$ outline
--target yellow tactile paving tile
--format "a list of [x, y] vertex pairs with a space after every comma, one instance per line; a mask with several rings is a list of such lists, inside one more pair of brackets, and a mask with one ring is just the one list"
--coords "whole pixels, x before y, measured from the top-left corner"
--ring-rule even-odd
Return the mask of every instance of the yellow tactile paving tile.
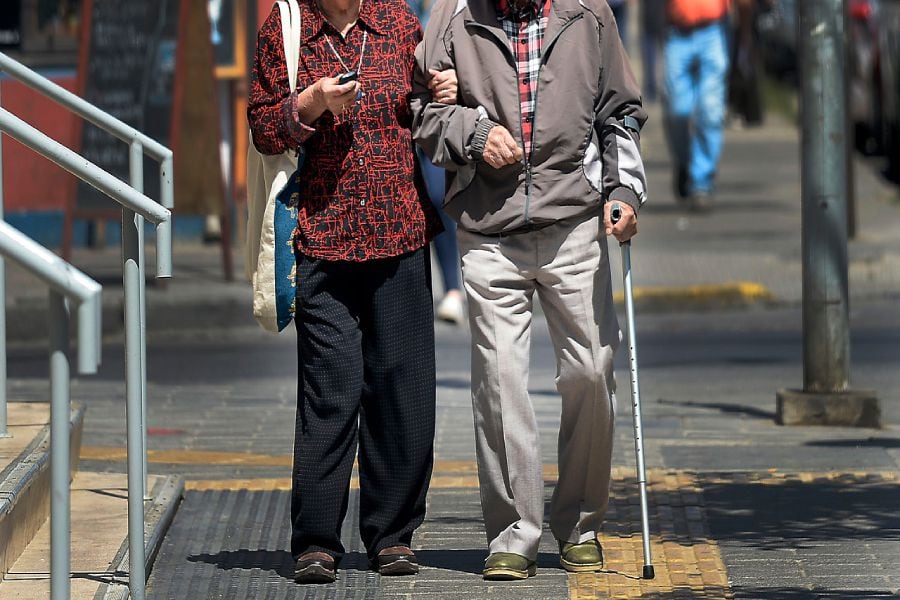
[[600, 573], [585, 573], [569, 576], [570, 598], [580, 600], [599, 598], [625, 599], [638, 598], [650, 599], [659, 598], [729, 599], [733, 597], [723, 562], [716, 543], [710, 537], [704, 514], [701, 487], [696, 474], [653, 470], [648, 472], [652, 562], [657, 576], [652, 580], [640, 579], [644, 559], [643, 555], [638, 487], [633, 471], [617, 467], [614, 471], [609, 510], [601, 537], [605, 558], [605, 570]]

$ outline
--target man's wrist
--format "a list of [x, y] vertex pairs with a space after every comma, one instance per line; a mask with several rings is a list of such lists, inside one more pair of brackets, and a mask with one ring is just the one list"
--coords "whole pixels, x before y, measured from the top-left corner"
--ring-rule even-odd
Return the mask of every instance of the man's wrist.
[[478, 161], [482, 160], [484, 151], [490, 131], [498, 124], [483, 116], [477, 120], [475, 130], [471, 141], [469, 154], [473, 160]]
[[640, 200], [633, 190], [626, 187], [621, 186], [616, 188], [610, 193], [607, 202], [621, 202], [630, 206], [635, 214], [636, 216], [641, 205]]

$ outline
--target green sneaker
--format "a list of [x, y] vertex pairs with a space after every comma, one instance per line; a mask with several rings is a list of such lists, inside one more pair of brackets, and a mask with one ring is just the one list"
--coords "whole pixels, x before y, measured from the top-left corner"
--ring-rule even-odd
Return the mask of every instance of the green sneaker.
[[603, 566], [603, 559], [602, 548], [598, 540], [593, 539], [582, 543], [576, 544], [565, 542], [559, 542], [560, 548], [560, 564], [566, 571], [573, 572], [596, 572], [602, 570]]
[[512, 553], [499, 552], [493, 553], [486, 559], [483, 574], [484, 580], [521, 580], [536, 575], [536, 563], [527, 559], [526, 557]]

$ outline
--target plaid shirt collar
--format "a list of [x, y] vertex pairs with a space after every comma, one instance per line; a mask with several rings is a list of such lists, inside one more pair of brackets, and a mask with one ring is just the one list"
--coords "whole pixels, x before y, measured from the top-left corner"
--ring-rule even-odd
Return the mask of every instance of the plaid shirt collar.
[[534, 20], [541, 16], [545, 4], [548, 0], [523, 0], [521, 4], [517, 4], [514, 0], [497, 0], [497, 11], [499, 19], [506, 19], [519, 22]]

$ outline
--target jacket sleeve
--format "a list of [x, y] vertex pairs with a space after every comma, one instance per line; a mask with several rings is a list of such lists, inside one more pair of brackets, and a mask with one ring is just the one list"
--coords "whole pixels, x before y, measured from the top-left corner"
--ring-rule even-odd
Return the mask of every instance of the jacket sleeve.
[[598, 131], [603, 162], [602, 192], [605, 199], [626, 202], [637, 212], [646, 199], [646, 175], [640, 152], [640, 130], [648, 117], [642, 106], [640, 90], [632, 71], [614, 23], [611, 11], [606, 7], [599, 14], [603, 71], [600, 80], [600, 94], [596, 124]]
[[469, 153], [478, 115], [477, 108], [458, 105], [447, 105], [433, 101], [431, 93], [428, 89], [429, 69], [443, 70], [455, 67], [452, 52], [452, 41], [448, 27], [454, 11], [455, 1], [442, 0], [435, 5], [427, 24], [423, 41], [417, 46], [411, 105], [413, 116], [412, 137], [437, 166], [454, 171], [474, 161]]
[[247, 114], [254, 145], [263, 154], [276, 155], [292, 149], [297, 149], [314, 133], [315, 129], [301, 122], [296, 107], [296, 96], [301, 90], [291, 93], [284, 53], [280, 12], [276, 5], [259, 31], [250, 83]]

